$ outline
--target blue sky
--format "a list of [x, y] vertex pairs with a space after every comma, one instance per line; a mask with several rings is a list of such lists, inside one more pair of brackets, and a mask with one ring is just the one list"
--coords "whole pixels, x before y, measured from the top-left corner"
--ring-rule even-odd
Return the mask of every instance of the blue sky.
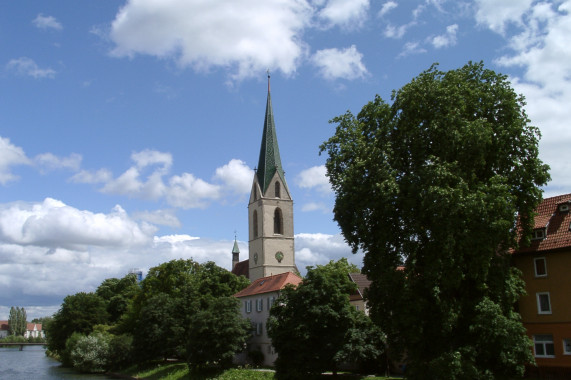
[[355, 113], [378, 94], [388, 101], [392, 90], [399, 88], [437, 61], [443, 70], [458, 68], [471, 60], [508, 75], [516, 91], [526, 96], [528, 117], [542, 130], [541, 158], [551, 166], [552, 181], [545, 189], [546, 196], [570, 192], [568, 149], [571, 114], [571, 1], [493, 0], [462, 1], [442, 0], [396, 1], [374, 0], [245, 0], [17, 1], [0, 1], [0, 319], [6, 319], [10, 306], [25, 306], [30, 318], [52, 314], [66, 295], [95, 289], [104, 278], [124, 276], [131, 267], [148, 268], [172, 259], [191, 257], [200, 262], [211, 260], [229, 269], [235, 232], [244, 260], [247, 256], [247, 200], [259, 151], [267, 90], [266, 70], [270, 69], [273, 107], [282, 161], [295, 203], [296, 261], [300, 268], [346, 257], [359, 265], [363, 256], [351, 254], [332, 218], [333, 196], [324, 173], [325, 157], [318, 154], [320, 144], [335, 132], [328, 120], [349, 110]]

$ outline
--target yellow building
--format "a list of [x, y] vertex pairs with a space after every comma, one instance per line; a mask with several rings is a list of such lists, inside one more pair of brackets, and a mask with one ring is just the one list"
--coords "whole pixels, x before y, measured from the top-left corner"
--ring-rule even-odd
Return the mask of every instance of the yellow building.
[[549, 373], [571, 376], [571, 215], [571, 193], [545, 199], [537, 208], [531, 246], [520, 249], [513, 254], [513, 263], [523, 273], [527, 294], [521, 298], [518, 304], [523, 323], [533, 343], [533, 353], [538, 368], [529, 368], [530, 372]]

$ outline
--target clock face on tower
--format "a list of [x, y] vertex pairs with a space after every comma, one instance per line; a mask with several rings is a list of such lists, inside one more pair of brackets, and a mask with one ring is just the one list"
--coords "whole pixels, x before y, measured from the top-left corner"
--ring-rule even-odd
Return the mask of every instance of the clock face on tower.
[[280, 264], [283, 259], [284, 255], [281, 251], [278, 251], [275, 255], [276, 260], [277, 260]]

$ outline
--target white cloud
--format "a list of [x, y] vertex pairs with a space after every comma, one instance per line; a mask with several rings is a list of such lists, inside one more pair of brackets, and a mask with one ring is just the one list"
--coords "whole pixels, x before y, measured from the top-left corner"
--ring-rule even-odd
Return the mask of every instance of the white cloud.
[[488, 27], [495, 32], [503, 34], [507, 24], [509, 23], [522, 24], [522, 16], [529, 8], [533, 0], [505, 0], [501, 1], [493, 0], [476, 0], [476, 13], [475, 17], [478, 24], [487, 26]]
[[408, 42], [403, 46], [403, 50], [399, 53], [398, 58], [404, 57], [415, 54], [421, 54], [426, 53], [426, 49], [422, 48], [419, 43], [420, 42]]
[[70, 207], [60, 201], [47, 197], [43, 202], [34, 204], [18, 203], [3, 205], [0, 209], [0, 241], [5, 243], [26, 246], [34, 246], [52, 249], [85, 250], [87, 246], [118, 247], [143, 244], [149, 241], [149, 227], [140, 225], [133, 221], [120, 206], [116, 206], [112, 212], [108, 214], [95, 213]]
[[221, 186], [210, 184], [188, 173], [184, 173], [180, 176], [172, 176], [169, 181], [169, 186], [166, 192], [166, 198], [170, 205], [184, 209], [195, 208], [205, 208], [208, 204], [209, 201], [219, 199], [221, 196]]
[[[517, 93], [522, 93], [526, 98], [526, 111], [533, 124], [541, 129], [542, 136], [540, 143], [540, 156], [544, 162], [550, 165], [553, 182], [549, 184], [547, 190], [548, 194], [566, 193], [571, 186], [568, 173], [571, 168], [567, 160], [561, 158], [567, 154], [568, 148], [566, 142], [571, 141], [571, 129], [569, 125], [571, 110], [568, 103], [571, 96], [571, 47], [568, 42], [571, 31], [571, 1], [566, 1], [558, 4], [536, 3], [527, 9], [519, 4], [517, 10], [517, 19], [524, 21], [517, 24], [516, 32], [506, 37], [513, 54], [506, 54], [495, 61], [498, 65], [509, 67], [517, 66], [523, 69], [523, 77], [514, 77], [510, 79]], [[500, 26], [504, 25], [498, 21], [487, 24], [493, 30], [503, 30]], [[506, 20], [513, 20], [506, 16]]]
[[453, 24], [446, 27], [446, 33], [438, 36], [433, 37], [431, 40], [432, 45], [436, 48], [440, 48], [452, 46], [456, 45], [457, 39], [456, 35], [458, 30], [458, 24]]
[[289, 75], [294, 73], [299, 62], [304, 56], [306, 47], [301, 38], [303, 31], [310, 23], [313, 9], [306, 0], [268, 0], [264, 1], [248, 0], [193, 2], [182, 0], [173, 0], [166, 2], [151, 0], [130, 0], [117, 14], [111, 26], [110, 38], [115, 45], [112, 54], [119, 56], [133, 56], [137, 54], [147, 54], [162, 58], [174, 59], [181, 66], [188, 66], [201, 71], [216, 67], [233, 68], [235, 80], [253, 76], [269, 67]]
[[0, 184], [4, 185], [19, 178], [11, 172], [11, 167], [21, 165], [31, 165], [31, 161], [26, 155], [23, 149], [20, 147], [13, 145], [8, 138], [4, 138], [0, 136]]
[[135, 212], [132, 214], [133, 218], [145, 221], [155, 225], [162, 225], [172, 227], [180, 227], [181, 223], [173, 209], [169, 209], [167, 210], [161, 210], [149, 211]]
[[305, 273], [304, 269], [308, 266], [322, 265], [326, 264], [331, 260], [336, 261], [344, 257], [351, 263], [356, 264], [360, 269], [363, 265], [364, 254], [360, 251], [356, 254], [352, 254], [351, 250], [340, 234], [332, 235], [320, 233], [300, 233], [295, 235], [296, 259], [296, 263], [301, 272]]
[[416, 21], [412, 21], [410, 22], [396, 27], [390, 24], [386, 26], [385, 31], [384, 29], [383, 35], [388, 38], [399, 39], [403, 37], [409, 28], [416, 25], [417, 23]]
[[34, 158], [35, 163], [39, 166], [41, 170], [47, 171], [59, 169], [67, 169], [75, 171], [79, 170], [82, 160], [82, 156], [78, 154], [74, 153], [67, 157], [59, 157], [51, 153], [46, 153], [38, 155]]
[[63, 26], [52, 16], [45, 16], [41, 14], [38, 14], [38, 15], [32, 22], [37, 28], [42, 29], [47, 29], [62, 30]]
[[108, 182], [112, 180], [112, 174], [109, 170], [105, 169], [100, 169], [96, 171], [81, 170], [70, 179], [72, 182], [79, 183], [86, 183], [91, 184], [104, 183]]
[[319, 202], [311, 202], [303, 205], [301, 209], [304, 212], [320, 211], [324, 213], [328, 213], [332, 211], [330, 207], [329, 207], [323, 203]]
[[[210, 183], [190, 173], [183, 173], [179, 175], [169, 175], [173, 161], [172, 154], [151, 150], [145, 150], [132, 153], [131, 158], [134, 164], [115, 178], [109, 170], [101, 169], [94, 171], [83, 170], [74, 175], [70, 180], [76, 183], [102, 184], [101, 192], [109, 194], [121, 195], [133, 198], [156, 201], [163, 198], [170, 206], [186, 209], [207, 207], [211, 201], [222, 199], [223, 195], [227, 198], [233, 195], [241, 195], [249, 193], [254, 172], [241, 160], [233, 159], [227, 164], [217, 168], [213, 178], [223, 183], [219, 184]], [[176, 222], [171, 217], [164, 221], [169, 225]], [[159, 217], [147, 214], [142, 214], [141, 218], [152, 218]]]
[[362, 26], [367, 16], [367, 13], [369, 9], [369, 0], [328, 0], [327, 4], [320, 10], [318, 15], [320, 19], [324, 20], [329, 26], [339, 25], [345, 28], [352, 29]]
[[169, 153], [161, 152], [153, 150], [148, 149], [141, 151], [132, 153], [131, 158], [136, 163], [137, 167], [142, 168], [153, 165], [162, 165], [162, 166], [166, 172], [172, 165], [172, 155]]
[[155, 236], [154, 239], [154, 243], [155, 245], [163, 243], [167, 243], [172, 245], [177, 244], [183, 243], [189, 241], [199, 239], [199, 237], [193, 237], [189, 235], [184, 234], [182, 235], [173, 235]]
[[399, 4], [394, 1], [388, 1], [384, 3], [383, 4], [379, 12], [378, 13], [378, 17], [382, 17], [388, 13], [393, 9], [395, 9], [398, 5]]
[[350, 47], [342, 50], [336, 48], [319, 50], [314, 54], [311, 60], [319, 69], [320, 75], [327, 80], [333, 80], [339, 78], [351, 80], [353, 79], [362, 78], [368, 73], [367, 70], [362, 62], [363, 55], [359, 53], [354, 44]]
[[32, 77], [36, 79], [49, 78], [54, 78], [56, 73], [53, 69], [49, 68], [43, 69], [38, 66], [33, 60], [27, 57], [20, 57], [22, 58], [14, 59], [10, 60], [6, 66], [8, 70], [13, 70], [20, 75]]
[[298, 174], [295, 180], [296, 184], [301, 188], [311, 189], [314, 188], [325, 194], [333, 193], [327, 176], [326, 175], [326, 170], [325, 165], [320, 165], [309, 168], [302, 171]]
[[229, 163], [216, 169], [214, 178], [222, 181], [229, 190], [239, 194], [247, 194], [250, 192], [254, 175], [254, 171], [242, 161], [238, 159], [232, 159]]

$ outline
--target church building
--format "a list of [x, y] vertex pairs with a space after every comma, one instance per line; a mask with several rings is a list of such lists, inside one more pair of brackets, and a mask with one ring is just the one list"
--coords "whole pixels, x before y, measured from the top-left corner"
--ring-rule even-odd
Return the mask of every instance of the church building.
[[245, 363], [252, 360], [252, 353], [256, 351], [261, 365], [272, 366], [277, 356], [267, 332], [267, 321], [271, 307], [283, 288], [289, 284], [296, 286], [302, 281], [295, 264], [293, 218], [293, 201], [286, 182], [279, 151], [273, 114], [270, 91], [270, 78], [268, 74], [268, 89], [266, 109], [258, 166], [254, 176], [248, 207], [249, 241], [249, 259], [239, 262], [239, 250], [236, 240], [232, 251], [232, 273], [250, 278], [251, 284], [233, 296], [240, 300], [240, 309], [242, 317], [248, 319], [252, 326], [252, 337], [248, 343], [247, 351], [237, 356], [235, 360], [239, 363]]
[[265, 117], [258, 165], [254, 175], [248, 207], [249, 241], [249, 259], [239, 262], [239, 252], [236, 242], [232, 251], [233, 255], [232, 272], [238, 275], [246, 275], [252, 282], [260, 278], [290, 272], [298, 273], [295, 263], [293, 216], [293, 201], [285, 179], [285, 175], [281, 162], [271, 101], [270, 84], [270, 78], [268, 74], [268, 90]]

